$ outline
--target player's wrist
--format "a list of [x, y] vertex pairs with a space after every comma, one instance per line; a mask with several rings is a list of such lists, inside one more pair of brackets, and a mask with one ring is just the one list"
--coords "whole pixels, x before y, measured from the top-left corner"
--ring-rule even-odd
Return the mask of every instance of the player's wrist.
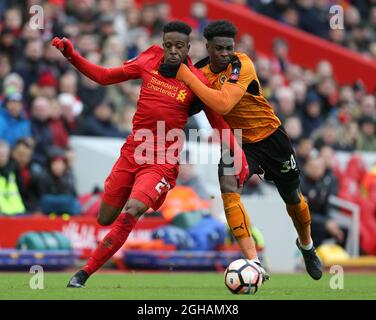
[[195, 80], [195, 76], [194, 75], [186, 64], [182, 63], [179, 68], [176, 77], [177, 79], [184, 82], [187, 86], [189, 86], [191, 82]]

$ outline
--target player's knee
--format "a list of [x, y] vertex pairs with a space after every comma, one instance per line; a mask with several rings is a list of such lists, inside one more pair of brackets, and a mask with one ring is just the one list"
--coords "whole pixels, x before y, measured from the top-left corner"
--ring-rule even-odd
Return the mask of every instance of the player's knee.
[[220, 180], [220, 187], [221, 193], [241, 193], [241, 189], [238, 186], [238, 185], [237, 181], [235, 177], [221, 177]]
[[108, 226], [112, 224], [120, 213], [121, 212], [121, 208], [117, 208], [107, 204], [104, 202], [102, 202], [100, 207], [99, 212], [97, 219], [97, 222], [102, 226]]
[[286, 204], [290, 205], [294, 205], [299, 204], [301, 200], [301, 196], [299, 191], [298, 189], [292, 190], [288, 190], [278, 189], [279, 192], [282, 198]]
[[99, 225], [103, 226], [107, 226], [111, 225], [114, 221], [115, 220], [114, 218], [103, 214], [99, 214], [97, 218], [97, 221]]
[[125, 209], [125, 211], [129, 214], [133, 216], [137, 219], [141, 217], [146, 211], [148, 209], [146, 205], [139, 201], [130, 201], [126, 204]]

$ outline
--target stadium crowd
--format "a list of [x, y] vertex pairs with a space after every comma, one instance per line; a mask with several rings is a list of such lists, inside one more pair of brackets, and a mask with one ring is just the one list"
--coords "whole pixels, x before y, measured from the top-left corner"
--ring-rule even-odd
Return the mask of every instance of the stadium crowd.
[[[230, 0], [231, 2], [248, 7], [257, 12], [279, 21], [291, 27], [295, 27], [332, 42], [358, 52], [372, 59], [376, 59], [376, 1], [372, 0], [289, 0]], [[334, 29], [328, 28], [332, 16], [339, 13], [339, 5], [343, 10], [344, 16], [342, 28]], [[336, 23], [340, 22], [335, 17]], [[332, 6], [332, 13], [329, 12]]]
[[[78, 73], [50, 43], [53, 36], [68, 37], [80, 53], [92, 62], [108, 67], [119, 66], [153, 44], [161, 44], [161, 28], [171, 17], [169, 4], [164, 2], [138, 7], [133, 0], [87, 0], [81, 1], [51, 0], [4, 1], [0, 5], [0, 187], [12, 194], [7, 203], [0, 195], [0, 214], [10, 215], [31, 212], [79, 214], [81, 210], [73, 175], [74, 153], [69, 147], [69, 136], [80, 135], [126, 138], [132, 127], [132, 121], [141, 84], [135, 81], [104, 87]], [[321, 61], [313, 71], [290, 62], [288, 45], [282, 38], [274, 39], [273, 55], [267, 56], [258, 52], [250, 34], [242, 34], [237, 41], [237, 51], [245, 52], [253, 59], [265, 95], [284, 124], [296, 148], [298, 160], [303, 172], [303, 191], [313, 205], [313, 221], [321, 225], [322, 230], [343, 243], [344, 234], [327, 215], [327, 199], [330, 194], [339, 194], [363, 205], [375, 218], [376, 183], [367, 182], [366, 188], [364, 180], [369, 174], [364, 170], [344, 179], [334, 159], [336, 151], [376, 151], [376, 92], [367, 92], [361, 80], [345, 85], [338, 85], [329, 61]], [[375, 58], [376, 7], [368, 1], [345, 1], [345, 29], [333, 31], [326, 27], [328, 16], [326, 12], [331, 1], [310, 0], [240, 1], [231, 1], [249, 6], [262, 13]], [[201, 34], [208, 22], [206, 5], [198, 1], [193, 4], [185, 20], [192, 25], [190, 56], [195, 63], [206, 56], [205, 42]], [[35, 3], [44, 9], [44, 29], [30, 28], [28, 8]], [[202, 113], [191, 118], [186, 128], [202, 128], [207, 126]], [[370, 238], [376, 234], [376, 218], [371, 227], [365, 227]], [[376, 244], [371, 240], [367, 253], [376, 253]], [[350, 194], [346, 185], [355, 183], [357, 192]], [[325, 195], [311, 192], [315, 189], [325, 190]], [[250, 181], [257, 188], [257, 180]]]

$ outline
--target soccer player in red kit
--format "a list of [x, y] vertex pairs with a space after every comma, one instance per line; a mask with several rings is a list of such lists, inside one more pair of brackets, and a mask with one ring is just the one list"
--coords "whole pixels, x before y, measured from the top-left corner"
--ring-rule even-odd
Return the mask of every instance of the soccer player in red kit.
[[[137, 57], [124, 63], [121, 67], [111, 68], [104, 68], [91, 63], [76, 52], [68, 39], [53, 38], [52, 45], [59, 49], [69, 61], [73, 65], [83, 74], [102, 85], [114, 84], [132, 79], [142, 79], [142, 85], [136, 113], [133, 119], [133, 130], [121, 149], [121, 154], [105, 182], [104, 193], [98, 217], [98, 223], [104, 226], [113, 224], [111, 230], [100, 243], [84, 267], [73, 276], [68, 283], [68, 287], [78, 288], [83, 287], [89, 276], [99, 269], [124, 243], [140, 217], [150, 208], [157, 210], [164, 202], [167, 192], [175, 186], [179, 165], [173, 158], [177, 160], [178, 155], [166, 157], [166, 150], [176, 142], [168, 140], [168, 133], [175, 129], [183, 129], [187, 121], [191, 106], [197, 101], [196, 97], [186, 85], [175, 78], [180, 63], [186, 63], [192, 68], [198, 77], [207, 83], [206, 79], [201, 72], [193, 67], [188, 56], [190, 27], [184, 23], [176, 21], [165, 25], [163, 32], [163, 47], [153, 46], [143, 52]], [[244, 154], [231, 133], [226, 143], [235, 151], [234, 156], [241, 158], [238, 172], [239, 184], [243, 183], [248, 173], [248, 169]], [[211, 125], [218, 130], [229, 129], [221, 116], [205, 108], [206, 114]], [[144, 151], [148, 153], [152, 149], [152, 156], [145, 161], [139, 147], [145, 143], [145, 132], [151, 133], [153, 138]], [[162, 120], [164, 128], [161, 135], [158, 126]], [[167, 161], [155, 161], [161, 156]]]

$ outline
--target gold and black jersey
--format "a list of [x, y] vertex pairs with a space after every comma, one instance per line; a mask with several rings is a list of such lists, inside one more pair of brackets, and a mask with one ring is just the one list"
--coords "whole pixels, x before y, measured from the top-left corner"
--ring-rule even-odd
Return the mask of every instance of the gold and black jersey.
[[232, 129], [242, 129], [243, 137], [243, 143], [252, 143], [260, 141], [272, 134], [281, 124], [281, 122], [274, 112], [272, 107], [263, 96], [262, 91], [252, 60], [246, 54], [235, 52], [234, 57], [226, 70], [219, 73], [213, 73], [210, 68], [209, 62], [209, 58], [202, 60], [196, 64], [203, 72], [211, 84], [214, 89], [221, 90], [222, 84], [227, 83], [244, 89], [244, 95], [238, 103], [233, 108], [229, 113], [223, 116], [226, 121]]

